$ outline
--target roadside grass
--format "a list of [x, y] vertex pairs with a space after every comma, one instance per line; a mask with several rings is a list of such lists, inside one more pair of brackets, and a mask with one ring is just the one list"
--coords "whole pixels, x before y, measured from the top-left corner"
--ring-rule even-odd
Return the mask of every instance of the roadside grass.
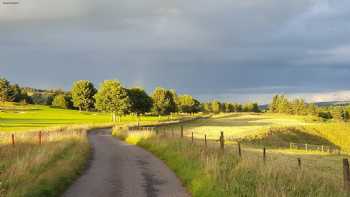
[[[137, 144], [142, 147], [150, 151], [165, 162], [179, 177], [194, 197], [229, 196], [257, 196], [265, 197], [294, 196], [298, 197], [311, 196], [329, 197], [332, 196], [347, 196], [342, 191], [342, 157], [324, 154], [297, 152], [287, 154], [283, 152], [268, 150], [266, 162], [264, 165], [261, 151], [243, 146], [243, 156], [241, 160], [238, 156], [237, 148], [232, 145], [227, 145], [224, 154], [220, 152], [218, 144], [210, 144], [205, 150], [203, 142], [197, 142], [193, 144], [188, 140], [175, 139], [170, 137], [152, 137], [139, 140]], [[297, 162], [297, 158], [301, 158], [303, 168], [299, 169]]]
[[[265, 165], [262, 158], [262, 153], [256, 149], [250, 149], [243, 146], [243, 157], [240, 159], [237, 154], [237, 149], [232, 145], [227, 145], [224, 154], [220, 152], [218, 144], [210, 144], [205, 150], [203, 142], [197, 142], [193, 144], [188, 140], [169, 137], [152, 137], [139, 140], [137, 144], [142, 147], [150, 151], [165, 162], [179, 177], [194, 197], [207, 197], [245, 196], [271, 197], [288, 196], [294, 197], [315, 196], [326, 197], [335, 196], [346, 196], [342, 191], [342, 158], [338, 156], [313, 153], [304, 154], [300, 152], [286, 154], [278, 151], [268, 151], [268, 154]], [[297, 158], [301, 158], [302, 162], [302, 168], [298, 168]]]
[[[90, 154], [90, 147], [88, 143], [85, 131], [74, 133], [75, 129], [71, 129], [66, 131], [52, 132], [48, 136], [43, 139], [43, 143], [39, 145], [37, 136], [29, 133], [27, 136], [23, 135], [16, 136], [16, 143], [14, 147], [9, 140], [4, 140], [4, 135], [0, 144], [0, 197], [46, 197], [59, 196], [78, 176], [83, 169]], [[5, 138], [10, 140], [10, 137]]]
[[[76, 110], [69, 110], [56, 108], [52, 108], [48, 106], [34, 105], [27, 105], [15, 103], [0, 103], [0, 131], [25, 131], [36, 130], [40, 128], [44, 128], [61, 127], [65, 125], [88, 125], [92, 126], [99, 125], [105, 125], [107, 124], [112, 125], [111, 113], [91, 112], [80, 112]], [[181, 118], [181, 116], [143, 116], [139, 117], [132, 115], [123, 116], [118, 124], [135, 123], [139, 120], [141, 123], [146, 122], [151, 122], [166, 121], [173, 119]]]
[[[167, 126], [158, 128], [158, 136], [151, 132], [129, 132], [125, 130], [115, 131], [115, 135], [131, 143], [136, 144], [150, 151], [164, 161], [177, 174], [194, 197], [219, 196], [238, 196], [277, 197], [281, 196], [302, 197], [306, 196], [335, 197], [347, 196], [343, 191], [342, 158], [349, 158], [348, 155], [338, 155], [317, 151], [306, 151], [289, 149], [289, 142], [314, 144], [340, 147], [344, 149], [348, 146], [350, 129], [347, 123], [324, 123], [316, 121], [308, 117], [283, 116], [271, 114], [244, 114], [221, 115], [208, 119], [189, 122], [184, 124], [185, 132], [185, 139], [179, 139], [180, 125]], [[208, 147], [205, 149], [203, 137], [205, 133], [216, 141], [219, 137], [220, 131], [224, 131], [226, 140], [224, 155], [219, 149], [219, 143], [212, 140], [208, 141]], [[229, 139], [242, 140], [242, 159], [237, 155], [238, 150], [235, 142], [230, 142]], [[267, 147], [266, 163], [264, 163], [262, 156], [262, 147]], [[194, 145], [190, 141], [191, 132], [195, 133]], [[301, 159], [301, 168], [299, 168], [297, 158]], [[134, 140], [127, 140], [129, 138]]]

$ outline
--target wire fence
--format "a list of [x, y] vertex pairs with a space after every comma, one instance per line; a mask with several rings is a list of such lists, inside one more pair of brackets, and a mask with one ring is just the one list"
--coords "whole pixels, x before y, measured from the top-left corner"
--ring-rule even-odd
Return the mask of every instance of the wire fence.
[[[187, 135], [185, 135], [184, 128], [181, 124], [176, 128], [173, 127], [169, 128], [160, 128], [155, 126], [135, 127], [130, 127], [127, 131], [131, 133], [136, 133], [141, 131], [145, 131], [154, 133], [160, 139], [164, 138], [175, 139], [184, 139], [189, 143], [203, 147], [204, 151], [211, 147], [217, 148], [221, 153], [225, 153], [225, 149], [231, 149], [231, 151], [233, 146], [238, 156], [241, 160], [244, 156], [244, 151], [240, 140], [225, 139], [224, 132], [220, 132], [220, 136], [216, 139], [208, 139], [205, 133], [203, 139], [199, 139], [194, 137], [194, 132], [191, 132], [189, 137], [187, 130]], [[307, 152], [314, 151], [318, 151], [331, 154], [338, 154], [336, 155], [345, 154], [342, 160], [343, 182], [344, 191], [350, 195], [350, 169], [348, 160], [345, 156], [347, 156], [347, 153], [342, 153], [340, 148], [327, 145], [304, 144], [289, 142], [289, 150], [302, 150]], [[267, 147], [263, 147], [261, 150], [261, 157], [265, 165], [267, 158]], [[302, 169], [304, 158], [298, 157], [296, 159], [296, 163], [299, 169]]]
[[51, 142], [63, 137], [85, 136], [87, 135], [87, 133], [86, 129], [82, 128], [73, 128], [67, 129], [61, 128], [53, 131], [21, 132], [12, 133], [6, 132], [0, 132], [0, 146], [2, 145], [6, 145], [10, 144], [14, 146], [18, 143], [28, 142], [32, 143], [36, 143], [40, 145], [46, 142]]

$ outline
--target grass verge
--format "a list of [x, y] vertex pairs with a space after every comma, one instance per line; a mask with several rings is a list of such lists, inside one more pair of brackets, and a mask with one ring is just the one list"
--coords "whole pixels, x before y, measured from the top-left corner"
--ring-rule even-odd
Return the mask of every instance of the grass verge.
[[[341, 197], [346, 196], [342, 190], [341, 161], [341, 157], [329, 155], [295, 154], [288, 155], [277, 152], [268, 152], [268, 156], [264, 164], [260, 152], [243, 148], [243, 158], [237, 157], [237, 150], [232, 146], [226, 146], [225, 153], [219, 151], [218, 145], [210, 145], [205, 149], [202, 142], [193, 144], [188, 140], [168, 137], [161, 137], [147, 133], [147, 137], [143, 138], [144, 133], [140, 133], [134, 143], [148, 150], [164, 161], [178, 176], [194, 197], [224, 197], [228, 196], [271, 197], [289, 196], [294, 197], [314, 196], [325, 197]], [[115, 131], [115, 135], [120, 136], [126, 141], [128, 138], [128, 133], [124, 131]], [[300, 157], [303, 163], [301, 169], [297, 166], [296, 159]], [[132, 133], [133, 137], [135, 139], [136, 134]]]
[[0, 145], [0, 197], [48, 197], [59, 196], [79, 175], [84, 168], [90, 154], [90, 147], [85, 132], [75, 132], [70, 130], [59, 132], [51, 132], [49, 137], [45, 138], [42, 144], [38, 144], [37, 138], [30, 135], [16, 137], [16, 142], [15, 146], [3, 140]]

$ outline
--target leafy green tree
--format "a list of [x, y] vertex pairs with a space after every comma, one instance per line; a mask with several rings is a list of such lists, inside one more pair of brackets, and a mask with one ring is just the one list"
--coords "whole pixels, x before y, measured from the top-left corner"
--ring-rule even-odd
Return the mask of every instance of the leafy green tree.
[[344, 110], [342, 116], [343, 121], [345, 121], [345, 122], [349, 121], [350, 117], [350, 115], [348, 111]]
[[183, 113], [190, 113], [197, 112], [198, 106], [198, 101], [195, 100], [192, 96], [188, 95], [179, 95], [177, 99], [178, 110]]
[[174, 94], [169, 90], [159, 87], [157, 87], [154, 91], [152, 96], [153, 104], [153, 110], [156, 114], [163, 115], [167, 115], [171, 113], [176, 111], [176, 102], [174, 99]]
[[340, 107], [334, 107], [331, 111], [332, 116], [334, 120], [342, 120], [343, 113], [344, 113], [342, 108]]
[[309, 104], [308, 103], [306, 107], [307, 113], [307, 114], [316, 116], [319, 112], [319, 110], [317, 106], [313, 103]]
[[72, 106], [71, 99], [67, 96], [63, 94], [58, 94], [60, 95], [56, 95], [53, 100], [52, 105], [52, 106], [65, 109], [70, 109]]
[[175, 89], [171, 89], [169, 90], [172, 96], [173, 100], [175, 103], [175, 108], [173, 112], [178, 112], [179, 111], [178, 104], [179, 100], [178, 102], [178, 97], [177, 93]]
[[11, 86], [9, 81], [4, 78], [0, 78], [0, 102], [8, 102], [13, 101], [14, 97], [13, 99], [13, 94]]
[[259, 109], [258, 103], [246, 103], [243, 107], [243, 111], [246, 112], [260, 112], [260, 107]]
[[87, 80], [81, 80], [74, 82], [74, 83], [71, 91], [73, 103], [75, 107], [76, 107], [80, 110], [84, 110], [86, 111], [91, 110], [94, 106], [95, 101], [94, 98], [95, 93], [96, 95], [96, 90], [92, 82], [91, 82]]
[[323, 111], [319, 112], [319, 115], [317, 115], [321, 118], [328, 120], [328, 119], [332, 119], [333, 118], [331, 113], [328, 111]]
[[233, 104], [234, 108], [234, 112], [242, 112], [243, 110], [243, 106], [240, 104], [237, 103]]
[[272, 102], [269, 106], [269, 111], [272, 112], [277, 113], [278, 111], [278, 105], [279, 95], [274, 95], [272, 101]]
[[13, 84], [15, 85], [11, 85], [11, 94], [13, 95], [11, 95], [14, 102], [19, 102], [24, 98], [21, 90], [18, 84]]
[[227, 103], [220, 103], [220, 112], [221, 112], [225, 113], [226, 111], [226, 105], [225, 104]]
[[131, 101], [131, 112], [138, 114], [136, 115], [142, 114], [146, 114], [144, 113], [150, 112], [151, 109], [153, 104], [152, 99], [143, 89], [137, 88], [133, 88], [128, 90], [129, 97]]
[[208, 113], [212, 111], [211, 108], [211, 107], [210, 103], [206, 102], [207, 103], [202, 103], [201, 108], [202, 111], [206, 113]]
[[234, 112], [234, 108], [232, 103], [224, 103], [225, 107], [225, 112], [227, 113]]
[[40, 93], [36, 92], [37, 93], [33, 93], [30, 97], [30, 101], [31, 100], [33, 104], [42, 105], [51, 105], [53, 99], [51, 95], [48, 95], [44, 93]]
[[130, 98], [129, 98], [127, 89], [124, 88], [118, 80], [105, 80], [101, 85], [96, 95], [95, 94], [96, 104], [96, 108], [101, 111], [107, 112], [111, 112], [113, 121], [117, 120], [116, 119], [116, 115], [120, 116], [124, 115], [130, 111], [131, 103]]
[[211, 109], [213, 113], [220, 113], [221, 107], [221, 105], [219, 101], [212, 101], [211, 104]]

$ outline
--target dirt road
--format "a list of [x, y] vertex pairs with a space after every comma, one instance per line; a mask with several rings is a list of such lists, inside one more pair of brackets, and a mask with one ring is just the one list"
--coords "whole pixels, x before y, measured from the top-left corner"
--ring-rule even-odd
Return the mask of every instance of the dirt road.
[[129, 145], [115, 138], [110, 135], [111, 129], [101, 129], [93, 131], [89, 135], [89, 139], [92, 145], [94, 151], [92, 160], [87, 170], [66, 192], [62, 197], [189, 197], [189, 196], [174, 173], [168, 169], [165, 164], [150, 153], [140, 148], [133, 145]]

